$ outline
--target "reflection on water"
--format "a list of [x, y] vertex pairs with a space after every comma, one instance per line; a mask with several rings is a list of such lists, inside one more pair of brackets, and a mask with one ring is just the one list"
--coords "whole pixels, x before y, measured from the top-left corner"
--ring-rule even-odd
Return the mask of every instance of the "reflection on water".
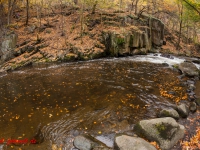
[[[172, 104], [173, 102], [160, 96], [159, 86], [167, 82], [174, 82], [178, 73], [173, 71], [169, 68], [164, 67], [160, 64], [156, 64], [136, 62], [119, 59], [105, 60], [98, 60], [87, 62], [80, 62], [55, 65], [48, 67], [41, 67], [27, 68], [10, 73], [0, 78], [0, 126], [2, 130], [0, 132], [0, 138], [9, 139], [22, 139], [26, 138], [31, 139], [35, 134], [39, 126], [40, 126], [45, 139], [44, 143], [37, 145], [27, 144], [22, 148], [29, 149], [36, 149], [35, 147], [42, 146], [38, 149], [46, 149], [50, 147], [50, 143], [54, 143], [62, 147], [71, 148], [73, 139], [77, 135], [83, 133], [89, 133], [95, 136], [106, 135], [131, 130], [131, 125], [141, 119], [153, 117], [156, 115], [156, 110], [166, 106]], [[14, 149], [17, 145], [12, 145]], [[18, 148], [23, 145], [18, 145]]]

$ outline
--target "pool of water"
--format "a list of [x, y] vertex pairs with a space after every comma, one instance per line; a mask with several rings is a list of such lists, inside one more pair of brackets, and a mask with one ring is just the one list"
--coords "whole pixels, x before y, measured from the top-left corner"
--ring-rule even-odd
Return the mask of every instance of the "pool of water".
[[[0, 142], [1, 147], [8, 149], [18, 149], [21, 147], [28, 150], [35, 149], [52, 149], [52, 145], [56, 145], [63, 148], [70, 149], [73, 147], [73, 140], [75, 136], [84, 133], [89, 133], [103, 141], [106, 140], [108, 146], [112, 146], [112, 138], [115, 133], [127, 132], [132, 129], [133, 125], [141, 119], [152, 118], [156, 116], [157, 111], [165, 107], [175, 104], [176, 99], [184, 95], [185, 91], [178, 79], [179, 72], [175, 71], [169, 66], [164, 65], [160, 62], [151, 63], [138, 56], [137, 58], [133, 57], [109, 59], [101, 59], [90, 61], [66, 63], [28, 67], [12, 72], [0, 77]], [[8, 144], [8, 139], [27, 139], [30, 141], [22, 144], [16, 143]], [[176, 94], [173, 98], [162, 96], [163, 91], [164, 93], [177, 89]], [[30, 140], [35, 138], [38, 144], [31, 144]], [[183, 60], [181, 59], [172, 63], [178, 63]], [[149, 56], [154, 59], [155, 56]], [[43, 138], [37, 138], [42, 135]], [[5, 142], [1, 142], [2, 138]]]

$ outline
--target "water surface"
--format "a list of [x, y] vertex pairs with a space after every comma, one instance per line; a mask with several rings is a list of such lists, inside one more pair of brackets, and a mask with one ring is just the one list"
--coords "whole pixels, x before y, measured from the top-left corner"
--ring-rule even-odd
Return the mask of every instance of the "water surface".
[[[52, 143], [67, 149], [73, 148], [72, 142], [75, 136], [84, 133], [89, 133], [98, 138], [104, 140], [107, 138], [107, 145], [112, 147], [112, 139], [114, 134], [129, 131], [136, 122], [142, 119], [151, 118], [155, 117], [158, 110], [162, 108], [167, 107], [175, 103], [176, 99], [184, 96], [185, 89], [180, 83], [178, 78], [179, 72], [175, 71], [170, 67], [157, 63], [150, 63], [145, 61], [139, 61], [134, 57], [127, 57], [129, 58], [104, 59], [82, 62], [77, 62], [57, 64], [46, 66], [40, 66], [24, 68], [10, 73], [5, 76], [0, 77], [0, 125], [2, 130], [0, 132], [0, 138], [9, 139], [23, 139], [25, 138], [32, 139], [40, 128], [45, 140], [42, 144], [26, 144], [22, 147], [27, 150], [34, 149], [51, 149]], [[171, 91], [177, 91], [173, 98], [162, 94]], [[7, 148], [18, 148], [23, 145], [17, 145], [10, 144]]]

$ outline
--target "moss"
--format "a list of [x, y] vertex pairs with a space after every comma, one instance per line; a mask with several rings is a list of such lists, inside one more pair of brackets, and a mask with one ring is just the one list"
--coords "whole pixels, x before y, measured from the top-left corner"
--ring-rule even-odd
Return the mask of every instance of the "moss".
[[[167, 139], [170, 140], [173, 136], [174, 135], [176, 130], [174, 130], [174, 127], [172, 125], [168, 124], [160, 123], [161, 124], [156, 124], [155, 126], [157, 129], [158, 133], [163, 139]], [[173, 128], [173, 132], [172, 131]]]
[[179, 69], [179, 66], [176, 64], [174, 64], [173, 67], [177, 69]]
[[168, 111], [164, 110], [163, 111], [163, 115], [167, 117], [168, 116], [170, 116], [170, 113]]
[[121, 37], [117, 37], [116, 40], [116, 42], [117, 46], [121, 46], [120, 47], [124, 46], [125, 42], [125, 39]]

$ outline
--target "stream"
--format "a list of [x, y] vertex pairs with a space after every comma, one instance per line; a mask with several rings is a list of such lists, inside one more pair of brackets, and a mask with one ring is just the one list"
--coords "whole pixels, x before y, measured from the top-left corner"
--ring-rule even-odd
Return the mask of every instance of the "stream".
[[[73, 149], [73, 138], [80, 134], [88, 133], [102, 141], [108, 146], [112, 147], [115, 133], [125, 133], [130, 134], [134, 124], [143, 119], [155, 118], [159, 110], [175, 105], [177, 101], [185, 96], [186, 92], [186, 88], [179, 79], [180, 73], [171, 66], [185, 61], [185, 58], [167, 58], [156, 55], [150, 54], [146, 56], [137, 56], [107, 59], [99, 59], [88, 61], [83, 61], [77, 62], [35, 65], [19, 69], [4, 75], [0, 76], [0, 145], [0, 149], [14, 149], [18, 150], [21, 147], [26, 150], [33, 150], [38, 149], [42, 150], [51, 149], [55, 145], [62, 148], [61, 150], [65, 150]], [[19, 139], [23, 140], [28, 139], [28, 141], [21, 144], [7, 143], [12, 139]], [[173, 98], [166, 96], [171, 90], [177, 92]], [[33, 139], [36, 139], [36, 144], [29, 142]], [[164, 96], [162, 92], [167, 92]], [[199, 68], [198, 64], [195, 65]]]

